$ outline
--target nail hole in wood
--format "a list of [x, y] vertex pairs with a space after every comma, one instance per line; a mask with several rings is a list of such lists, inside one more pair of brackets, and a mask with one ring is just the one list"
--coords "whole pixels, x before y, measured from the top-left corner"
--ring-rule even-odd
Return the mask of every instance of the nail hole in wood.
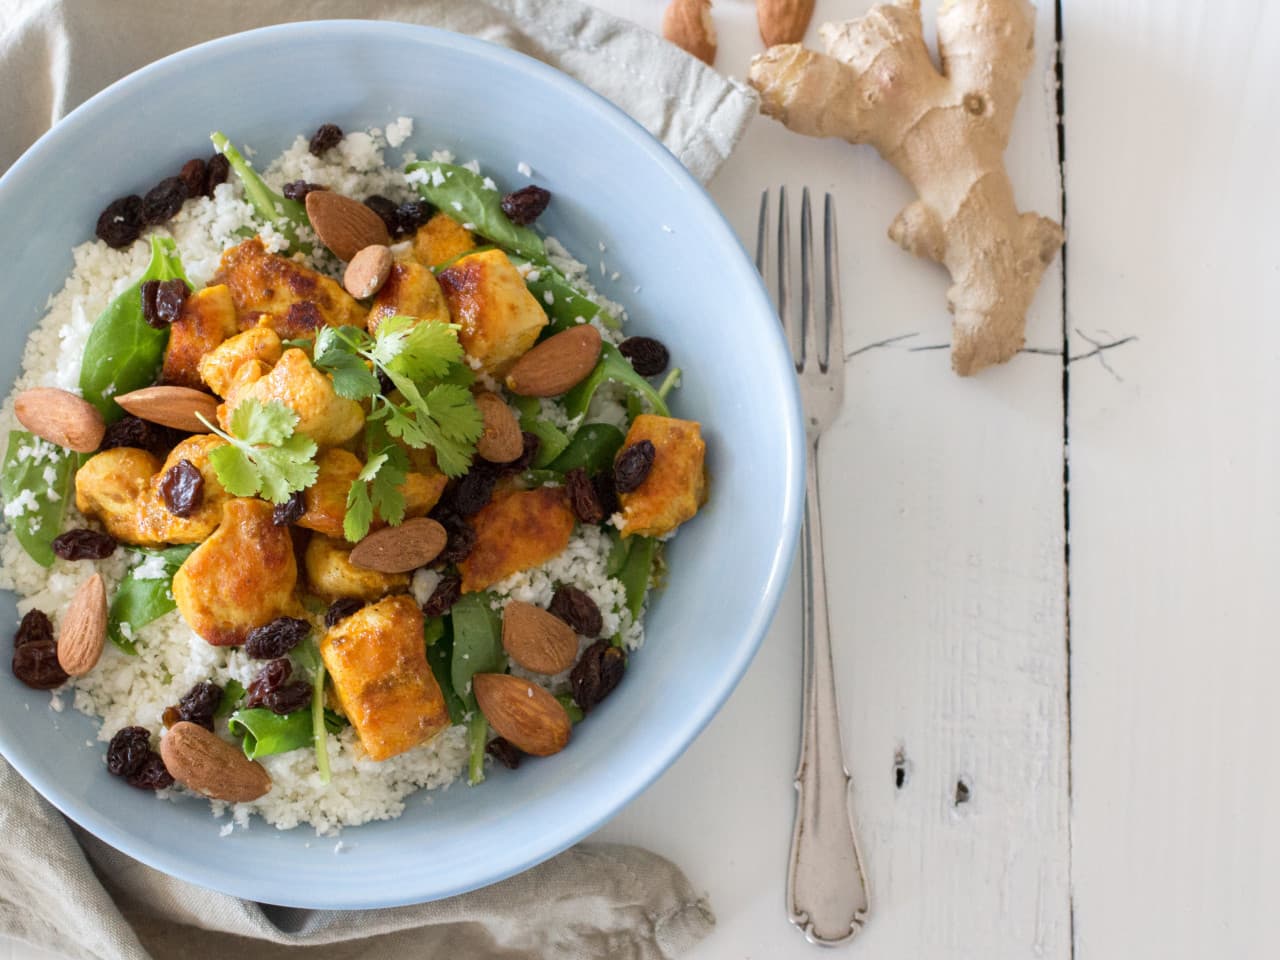
[[955, 790], [954, 805], [959, 806], [966, 803], [970, 800], [970, 789], [967, 783], [963, 779], [959, 779], [956, 784]]
[[894, 780], [896, 789], [901, 789], [905, 786], [908, 774], [906, 758], [904, 748], [900, 747], [895, 751], [894, 760]]

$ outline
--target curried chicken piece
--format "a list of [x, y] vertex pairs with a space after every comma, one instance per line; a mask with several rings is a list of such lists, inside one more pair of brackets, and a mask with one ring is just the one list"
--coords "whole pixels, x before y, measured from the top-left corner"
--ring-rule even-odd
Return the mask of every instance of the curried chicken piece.
[[475, 545], [468, 556], [458, 564], [462, 577], [461, 589], [464, 593], [482, 590], [514, 573], [543, 564], [563, 552], [572, 534], [575, 518], [563, 487], [543, 487], [530, 490], [506, 490], [495, 494], [492, 500], [472, 517], [471, 523], [476, 535]]
[[103, 451], [93, 456], [80, 467], [75, 476], [76, 507], [85, 516], [98, 519], [110, 534], [118, 540], [137, 545], [154, 545], [156, 541], [148, 539], [141, 528], [139, 504], [147, 494], [150, 482], [161, 466], [159, 458], [141, 449], [121, 447]]
[[457, 221], [438, 211], [415, 234], [412, 251], [414, 259], [426, 268], [435, 267], [454, 259], [474, 249], [476, 245], [474, 235]]
[[172, 578], [172, 592], [176, 605], [190, 627], [213, 646], [242, 644], [250, 630], [282, 616], [301, 616], [302, 609], [295, 594], [298, 573], [289, 527], [274, 525], [272, 504], [254, 498], [235, 498], [224, 503], [221, 523], [215, 531], [191, 553]]
[[282, 345], [279, 335], [268, 325], [260, 325], [231, 336], [199, 360], [198, 373], [200, 378], [213, 392], [222, 397], [227, 397], [240, 367], [251, 360], [261, 361], [261, 374], [280, 360], [282, 353]]
[[623, 537], [638, 535], [658, 537], [669, 533], [694, 516], [707, 497], [707, 483], [704, 463], [705, 445], [697, 422], [641, 413], [632, 423], [619, 456], [636, 443], [646, 439], [654, 445], [655, 455], [650, 471], [638, 488], [631, 492], [618, 494], [624, 521], [620, 529]]
[[444, 698], [425, 657], [423, 613], [411, 597], [400, 594], [365, 607], [338, 622], [323, 635], [319, 650], [331, 677], [339, 704], [358, 734], [366, 752], [375, 761], [385, 760], [425, 742], [449, 726], [450, 721]]
[[304, 563], [308, 583], [313, 593], [327, 602], [347, 597], [369, 600], [375, 600], [390, 593], [408, 590], [410, 578], [408, 573], [388, 574], [357, 566], [350, 561], [351, 545], [345, 540], [317, 534], [310, 538], [304, 554]]
[[[316, 482], [304, 491], [305, 512], [297, 522], [298, 526], [338, 539], [343, 539], [347, 497], [352, 483], [363, 468], [363, 464], [354, 454], [339, 448], [331, 448], [317, 455], [318, 476]], [[429, 473], [410, 472], [400, 489], [405, 498], [405, 518], [425, 516], [439, 499], [447, 482], [443, 474], [431, 467]], [[376, 529], [386, 525], [376, 514], [371, 528]]]
[[[135, 508], [138, 515], [138, 530], [144, 538], [141, 543], [198, 543], [210, 535], [221, 521], [223, 506], [231, 497], [219, 480], [209, 458], [210, 451], [225, 445], [225, 441], [215, 435], [205, 434], [188, 437], [175, 447], [149, 482], [146, 492], [141, 496]], [[203, 481], [201, 497], [197, 506], [187, 517], [176, 516], [168, 508], [161, 488], [167, 472], [185, 460], [198, 469]]]
[[201, 368], [202, 359], [237, 331], [237, 315], [230, 288], [220, 284], [207, 287], [192, 294], [186, 299], [179, 317], [170, 326], [169, 337], [164, 357], [161, 382], [198, 389], [203, 387]]
[[374, 334], [383, 319], [398, 315], [410, 316], [422, 321], [437, 321], [449, 323], [450, 314], [438, 281], [429, 269], [413, 261], [396, 261], [392, 266], [386, 281], [376, 295], [367, 319], [368, 331]]
[[453, 322], [460, 325], [459, 338], [466, 352], [480, 362], [484, 371], [500, 379], [515, 362], [534, 345], [542, 328], [548, 324], [548, 317], [526, 286], [524, 280], [504, 252], [495, 249], [467, 255], [439, 273], [437, 278], [445, 296]]
[[321, 326], [365, 326], [365, 310], [336, 281], [287, 258], [267, 252], [260, 238], [254, 237], [231, 248], [223, 254], [215, 283], [224, 283], [230, 288], [242, 329], [256, 325], [260, 315], [268, 315], [270, 324], [283, 339], [312, 337]]
[[226, 400], [218, 409], [219, 422], [224, 430], [228, 430], [232, 412], [244, 399], [252, 397], [263, 403], [277, 401], [291, 408], [300, 417], [294, 432], [308, 435], [321, 447], [342, 444], [360, 432], [364, 424], [364, 413], [359, 403], [338, 395], [329, 376], [313, 366], [306, 353], [296, 347], [285, 351], [270, 372], [249, 380], [265, 366], [261, 361], [250, 360], [240, 365], [229, 388]]

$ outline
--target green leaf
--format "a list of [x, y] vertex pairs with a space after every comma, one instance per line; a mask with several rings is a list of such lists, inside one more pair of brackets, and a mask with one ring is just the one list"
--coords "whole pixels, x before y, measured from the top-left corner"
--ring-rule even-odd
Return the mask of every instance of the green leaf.
[[485, 749], [488, 741], [488, 723], [484, 715], [477, 710], [473, 714], [468, 721], [467, 737], [469, 748], [468, 784], [474, 786], [480, 783], [485, 779], [484, 772]]
[[453, 384], [438, 384], [424, 397], [413, 380], [392, 370], [386, 370], [396, 388], [407, 400], [407, 408], [388, 403], [393, 414], [386, 419], [387, 430], [393, 436], [401, 437], [412, 446], [429, 445], [435, 450], [438, 468], [448, 477], [461, 476], [470, 467], [475, 444], [483, 430], [483, 420], [472, 396], [466, 388]]
[[165, 236], [151, 235], [151, 261], [140, 278], [112, 301], [94, 323], [85, 346], [79, 382], [82, 396], [99, 410], [109, 424], [123, 416], [123, 411], [114, 401], [114, 397], [153, 384], [162, 366], [164, 353], [169, 337], [169, 330], [152, 328], [143, 318], [140, 289], [143, 282], [150, 280], [186, 279], [174, 240]]
[[350, 488], [347, 500], [347, 508], [344, 520], [344, 535], [350, 542], [356, 542], [368, 534], [375, 512], [390, 525], [398, 525], [404, 519], [405, 503], [402, 487], [406, 480], [409, 467], [408, 457], [399, 446], [391, 444], [376, 453], [372, 453]]
[[501, 619], [491, 606], [494, 597], [485, 592], [465, 594], [453, 605], [450, 615], [453, 640], [453, 655], [451, 665], [452, 687], [469, 707], [475, 704], [474, 694], [471, 688], [471, 679], [475, 673], [501, 673], [506, 671], [507, 660], [501, 641]]
[[545, 468], [569, 446], [570, 440], [569, 436], [551, 422], [540, 417], [541, 406], [536, 398], [516, 396], [514, 401], [520, 416], [521, 429], [538, 437], [539, 446], [531, 465], [536, 469]]
[[428, 379], [439, 379], [449, 374], [451, 368], [463, 360], [464, 351], [458, 337], [459, 326], [437, 322], [420, 322], [411, 317], [395, 316], [380, 322], [370, 358], [390, 373], [397, 373], [419, 382]]
[[21, 430], [12, 430], [9, 435], [3, 469], [0, 473], [0, 492], [3, 496], [6, 521], [29, 556], [44, 567], [51, 566], [55, 557], [51, 546], [53, 539], [61, 533], [66, 509], [74, 496], [74, 477], [82, 456]]
[[[143, 627], [176, 608], [171, 588], [173, 576], [185, 560], [196, 548], [197, 544], [185, 544], [158, 550], [141, 548], [137, 550], [147, 559], [130, 569], [117, 588], [109, 609], [107, 633], [114, 644], [128, 654], [136, 654], [136, 633]], [[139, 577], [139, 569], [145, 562], [148, 573], [159, 572], [159, 577]], [[163, 564], [158, 571], [150, 559], [160, 557]]]
[[634, 620], [639, 616], [650, 582], [657, 541], [649, 537], [632, 537], [633, 542], [618, 577], [626, 592], [627, 606]]
[[575, 468], [584, 469], [589, 476], [611, 466], [616, 455], [624, 443], [624, 434], [617, 428], [607, 423], [590, 423], [581, 427], [563, 452], [548, 465], [548, 469], [564, 474]]
[[308, 740], [314, 744], [317, 770], [323, 783], [328, 783], [330, 779], [330, 770], [327, 741], [327, 732], [337, 732], [342, 728], [332, 729], [328, 711], [324, 708], [326, 671], [316, 638], [310, 638], [294, 650], [294, 657], [311, 672], [312, 692], [311, 709], [297, 712], [310, 718]]
[[[313, 710], [305, 709], [282, 715], [265, 708], [236, 709], [230, 716], [228, 723], [231, 734], [242, 738], [242, 748], [247, 758], [251, 760], [304, 748], [313, 744]], [[325, 732], [337, 734], [345, 725], [345, 721], [331, 711], [322, 711], [321, 724]]]
[[377, 377], [359, 353], [357, 344], [369, 338], [365, 332], [353, 327], [325, 327], [317, 335], [313, 358], [313, 362], [316, 367], [331, 374], [335, 391], [347, 399], [360, 400], [372, 397], [380, 391]]
[[296, 252], [311, 253], [312, 244], [299, 240], [298, 229], [310, 230], [310, 223], [304, 203], [289, 199], [271, 189], [240, 153], [221, 132], [214, 132], [210, 138], [216, 151], [226, 157], [231, 168], [243, 185], [245, 197], [261, 220], [272, 224], [288, 241], [286, 255]]
[[250, 496], [260, 494], [274, 503], [283, 503], [295, 492], [312, 485], [318, 477], [318, 468], [314, 460], [317, 447], [312, 438], [293, 432], [299, 418], [292, 409], [277, 401], [262, 403], [255, 398], [247, 398], [236, 406], [231, 417], [231, 435], [204, 421], [209, 430], [229, 443], [210, 452], [209, 459], [224, 487], [235, 496]]
[[507, 250], [532, 259], [542, 259], [545, 254], [543, 240], [531, 229], [513, 224], [501, 209], [502, 192], [484, 186], [485, 178], [463, 167], [432, 161], [419, 161], [406, 166], [406, 174], [421, 171], [426, 175], [425, 182], [417, 182], [418, 192], [447, 215], [460, 222], [474, 225], [475, 232]]
[[517, 265], [529, 264], [533, 269], [525, 278], [526, 286], [538, 301], [551, 321], [543, 332], [543, 337], [549, 336], [599, 316], [602, 323], [613, 329], [621, 329], [620, 320], [573, 285], [563, 273], [543, 259], [532, 260], [514, 255], [510, 260]]
[[601, 359], [590, 375], [565, 395], [564, 402], [568, 416], [573, 417], [585, 414], [596, 391], [605, 380], [619, 382], [648, 401], [655, 413], [664, 416], [671, 416], [665, 401], [645, 378], [641, 377], [612, 344], [605, 342], [602, 346]]
[[584, 712], [573, 699], [571, 695], [567, 694], [558, 694], [555, 699], [562, 705], [568, 715], [571, 723], [575, 725], [581, 722], [585, 716]]
[[234, 679], [229, 679], [223, 688], [223, 694], [218, 707], [215, 712], [215, 718], [226, 718], [235, 711], [246, 692], [244, 686], [238, 681]]
[[483, 433], [483, 417], [470, 391], [465, 387], [454, 384], [437, 384], [426, 394], [426, 402], [431, 418], [445, 436], [456, 443], [473, 445]]
[[452, 724], [466, 723], [469, 706], [459, 697], [454, 687], [452, 677], [453, 637], [447, 617], [432, 617], [424, 621], [424, 637], [427, 659], [444, 698]]

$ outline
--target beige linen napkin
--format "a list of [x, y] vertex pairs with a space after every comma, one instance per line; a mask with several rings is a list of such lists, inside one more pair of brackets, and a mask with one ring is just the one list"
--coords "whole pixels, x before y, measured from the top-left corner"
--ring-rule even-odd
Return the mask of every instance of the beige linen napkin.
[[[364, 912], [320, 912], [267, 907], [202, 890], [145, 867], [71, 826], [0, 759], [0, 832], [7, 848], [0, 858], [0, 932], [71, 957], [140, 960], [153, 956], [219, 960], [229, 956], [322, 958], [432, 956], [505, 960], [675, 957], [704, 936], [715, 922], [708, 906], [673, 864], [645, 850], [606, 844], [583, 844], [519, 876], [473, 893], [429, 904]], [[755, 109], [753, 95], [642, 29], [571, 0], [203, 0], [0, 0], [0, 148], [0, 172], [60, 117], [109, 83], [156, 58], [214, 37], [283, 21], [326, 18], [377, 18], [436, 25], [498, 42], [550, 63], [608, 97], [649, 129], [700, 179], [709, 179], [732, 150]]]

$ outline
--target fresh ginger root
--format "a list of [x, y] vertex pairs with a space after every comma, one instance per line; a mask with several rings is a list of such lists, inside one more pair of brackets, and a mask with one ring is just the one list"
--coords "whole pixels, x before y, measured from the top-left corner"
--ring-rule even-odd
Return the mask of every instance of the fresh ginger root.
[[913, 185], [918, 198], [900, 212], [888, 233], [905, 250], [944, 264], [953, 279], [946, 299], [953, 314], [952, 367], [958, 374], [967, 375], [1009, 359], [1023, 346], [1026, 314], [1043, 272], [1065, 239], [1058, 223], [1034, 213], [1019, 213], [1002, 160], [1021, 87], [1033, 59], [1034, 10], [1028, 0], [945, 0], [937, 17], [941, 73], [933, 66], [922, 33], [919, 0], [898, 0], [873, 7], [864, 18], [820, 28], [826, 56], [792, 44], [775, 46], [753, 59], [748, 80], [761, 93], [763, 110], [799, 133], [871, 144]]

